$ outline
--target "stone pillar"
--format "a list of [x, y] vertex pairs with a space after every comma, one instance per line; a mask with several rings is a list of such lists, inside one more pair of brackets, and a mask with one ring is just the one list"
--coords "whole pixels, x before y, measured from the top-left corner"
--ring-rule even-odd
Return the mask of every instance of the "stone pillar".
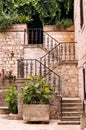
[[21, 93], [20, 95], [21, 90], [21, 86], [22, 88], [24, 84], [24, 80], [23, 79], [19, 79], [19, 81], [17, 78], [16, 82], [18, 93], [18, 119], [23, 119], [23, 103], [21, 99]]

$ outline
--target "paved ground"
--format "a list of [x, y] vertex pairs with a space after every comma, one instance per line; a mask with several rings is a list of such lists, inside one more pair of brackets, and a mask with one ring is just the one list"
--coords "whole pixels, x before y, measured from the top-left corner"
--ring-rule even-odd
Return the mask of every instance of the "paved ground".
[[10, 120], [5, 117], [7, 116], [1, 115], [0, 116], [0, 130], [80, 130], [80, 125], [58, 125], [57, 121], [58, 122], [57, 120], [50, 120], [50, 123], [48, 124], [26, 124], [22, 121], [24, 120]]

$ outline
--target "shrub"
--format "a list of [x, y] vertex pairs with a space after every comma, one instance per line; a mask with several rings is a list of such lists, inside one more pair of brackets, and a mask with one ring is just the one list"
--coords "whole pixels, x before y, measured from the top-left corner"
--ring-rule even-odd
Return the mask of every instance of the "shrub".
[[14, 86], [12, 86], [7, 90], [6, 95], [6, 101], [7, 101], [10, 112], [14, 114], [18, 113], [17, 103], [18, 99], [18, 95], [17, 91]]

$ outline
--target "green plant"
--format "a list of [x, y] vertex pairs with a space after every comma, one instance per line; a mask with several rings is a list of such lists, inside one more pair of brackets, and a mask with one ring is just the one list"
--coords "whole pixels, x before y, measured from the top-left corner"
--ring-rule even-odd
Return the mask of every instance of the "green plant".
[[58, 20], [56, 23], [57, 26], [59, 26], [69, 27], [74, 24], [73, 23], [72, 19], [67, 19], [69, 18], [66, 19]]
[[0, 3], [0, 24], [2, 28], [6, 29], [14, 23], [27, 23], [31, 21], [32, 21], [33, 16], [35, 15], [39, 15], [39, 17], [43, 24], [49, 24], [47, 25], [51, 24], [55, 25], [58, 21], [58, 20], [62, 20], [63, 18], [68, 19], [74, 20], [73, 19], [73, 6], [74, 0], [6, 0], [8, 1], [4, 0], [1, 0]]
[[14, 86], [12, 86], [7, 90], [6, 95], [6, 101], [7, 101], [10, 112], [16, 114], [18, 112], [17, 103], [18, 99], [18, 95], [17, 91]]
[[22, 91], [21, 96], [24, 104], [48, 104], [49, 102], [49, 98], [50, 100], [51, 96], [52, 89], [49, 88], [47, 83], [45, 82], [45, 78], [41, 78], [40, 76], [30, 76], [28, 80], [27, 82], [26, 80], [25, 87], [22, 88]]

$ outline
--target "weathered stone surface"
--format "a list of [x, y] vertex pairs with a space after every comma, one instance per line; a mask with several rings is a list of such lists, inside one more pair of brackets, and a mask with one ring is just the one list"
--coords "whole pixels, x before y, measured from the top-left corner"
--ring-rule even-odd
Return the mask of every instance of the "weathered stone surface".
[[12, 114], [11, 112], [8, 116], [8, 119], [13, 120], [18, 120], [19, 119], [17, 114]]
[[[79, 95], [83, 100], [84, 98], [84, 82], [83, 82], [84, 80], [83, 73], [83, 69], [85, 69], [85, 74], [84, 76], [86, 76], [86, 1], [84, 0], [82, 1], [82, 5], [81, 6], [81, 1], [77, 0], [75, 0], [74, 3], [74, 14], [75, 30], [75, 41], [77, 42], [76, 47], [76, 54], [78, 58], [78, 62], [79, 74]], [[81, 7], [83, 7], [82, 13], [80, 13]], [[83, 16], [83, 21], [82, 19]], [[82, 27], [81, 25], [82, 22]], [[86, 82], [85, 85], [86, 87]]]
[[86, 115], [81, 115], [80, 120], [80, 130], [84, 130], [85, 127], [86, 129]]
[[2, 90], [4, 89], [0, 90], [0, 106], [7, 106], [7, 103], [5, 99], [6, 97], [6, 89]]
[[43, 27], [43, 30], [47, 32], [49, 34], [59, 42], [74, 42], [75, 37], [74, 36], [74, 27], [73, 26], [69, 28], [65, 29], [67, 28], [64, 29], [63, 27], [62, 29], [57, 27], [58, 26], [52, 25], [47, 25]]
[[39, 105], [35, 104], [31, 105], [27, 104], [23, 104], [23, 119], [25, 122], [32, 121], [44, 121], [49, 122], [49, 105]]
[[53, 94], [50, 101], [50, 119], [59, 119], [60, 115], [60, 97], [55, 94]]
[[56, 69], [53, 71], [57, 73], [61, 76], [62, 92], [62, 96], [65, 97], [78, 97], [79, 96], [78, 83], [78, 69], [77, 64], [73, 64], [69, 63], [71, 64], [67, 64], [63, 63], [65, 64], [58, 65]]
[[[9, 71], [12, 71], [14, 75], [18, 76], [17, 75], [17, 72], [15, 71], [17, 68], [16, 69], [17, 59], [21, 57], [22, 59], [24, 56], [24, 52], [23, 47], [24, 49], [23, 45], [26, 44], [27, 44], [27, 35], [25, 31], [26, 28], [27, 30], [27, 26], [22, 24], [21, 25], [17, 24], [19, 25], [13, 25], [9, 30], [5, 31], [4, 30], [0, 31], [0, 42], [1, 40], [0, 45], [0, 53], [1, 51], [0, 59], [2, 59], [0, 66], [0, 73], [3, 73], [1, 72], [3, 68], [4, 69], [6, 74], [8, 70]], [[14, 55], [11, 59], [11, 54], [13, 50]], [[23, 36], [26, 35], [26, 37]]]

